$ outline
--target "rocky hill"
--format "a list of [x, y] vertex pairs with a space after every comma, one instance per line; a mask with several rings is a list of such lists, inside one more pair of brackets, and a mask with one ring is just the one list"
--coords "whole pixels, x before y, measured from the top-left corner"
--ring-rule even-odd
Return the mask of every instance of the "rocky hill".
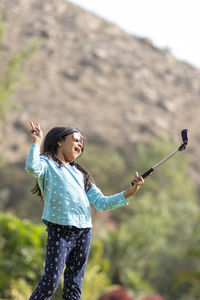
[[193, 171], [198, 182], [200, 166], [195, 162], [198, 158], [198, 148], [200, 144], [199, 124], [200, 106], [200, 71], [187, 63], [178, 60], [166, 49], [157, 49], [150, 40], [137, 38], [128, 34], [118, 27], [64, 0], [0, 0], [0, 6], [4, 12], [5, 32], [4, 41], [4, 61], [8, 60], [17, 51], [28, 46], [40, 38], [40, 44], [32, 62], [25, 70], [26, 78], [22, 85], [18, 86], [13, 96], [13, 100], [21, 104], [21, 109], [12, 111], [11, 118], [2, 128], [1, 137], [2, 146], [6, 149], [6, 155], [10, 162], [24, 160], [29, 144], [27, 133], [28, 124], [30, 119], [40, 122], [44, 132], [55, 125], [64, 124], [73, 124], [83, 130], [88, 140], [109, 143], [117, 147], [124, 147], [146, 141], [154, 135], [164, 135], [171, 139], [179, 145], [180, 141], [180, 130], [188, 127], [190, 135], [190, 143], [187, 151], [194, 155]]

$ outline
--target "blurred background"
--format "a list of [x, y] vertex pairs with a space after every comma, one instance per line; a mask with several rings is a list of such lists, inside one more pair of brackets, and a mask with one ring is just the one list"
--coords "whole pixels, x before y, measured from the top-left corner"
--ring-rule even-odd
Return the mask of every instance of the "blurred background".
[[[24, 170], [25, 160], [30, 147], [29, 128], [29, 120], [40, 123], [44, 133], [56, 125], [73, 125], [81, 129], [85, 136], [86, 144], [84, 154], [79, 161], [91, 173], [98, 187], [107, 195], [127, 189], [136, 169], [141, 174], [167, 155], [178, 148], [181, 143], [181, 130], [186, 127], [189, 131], [189, 143], [186, 151], [178, 154], [154, 172], [139, 192], [129, 200], [129, 206], [102, 213], [92, 209], [94, 230], [90, 256], [84, 281], [82, 300], [200, 300], [200, 172], [199, 157], [200, 73], [198, 61], [176, 56], [167, 44], [159, 47], [159, 42], [152, 40], [153, 36], [132, 30], [111, 18], [112, 12], [108, 4], [106, 12], [98, 11], [98, 1], [93, 8], [89, 3], [78, 1], [70, 2], [62, 0], [0, 0], [0, 194], [0, 300], [27, 300], [43, 272], [46, 233], [41, 221], [43, 205], [40, 199], [30, 193], [35, 181]], [[61, 299], [62, 281], [53, 299]], [[180, 10], [177, 16], [177, 25], [182, 11], [180, 1], [175, 0], [176, 5]], [[178, 26], [182, 37], [187, 36], [184, 28]], [[188, 48], [196, 47], [185, 40]], [[192, 16], [188, 10], [191, 21], [196, 19], [196, 15]], [[129, 9], [127, 1], [126, 11], [134, 8], [133, 3]], [[118, 7], [112, 7], [114, 17]], [[144, 5], [144, 13], [148, 9]], [[155, 5], [150, 8], [155, 11]]]

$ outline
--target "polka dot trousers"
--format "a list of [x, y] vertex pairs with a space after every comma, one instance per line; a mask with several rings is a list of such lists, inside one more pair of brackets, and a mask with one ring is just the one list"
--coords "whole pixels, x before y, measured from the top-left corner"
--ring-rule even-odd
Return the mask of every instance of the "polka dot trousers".
[[60, 277], [65, 266], [64, 276], [63, 299], [68, 300], [79, 300], [81, 295], [81, 289], [84, 275], [88, 258], [91, 239], [91, 228], [81, 229], [71, 226], [65, 226], [49, 223], [48, 228], [48, 235], [46, 249], [45, 272], [36, 288], [29, 299], [30, 300], [38, 299], [43, 300], [48, 300], [52, 298], [58, 286]]

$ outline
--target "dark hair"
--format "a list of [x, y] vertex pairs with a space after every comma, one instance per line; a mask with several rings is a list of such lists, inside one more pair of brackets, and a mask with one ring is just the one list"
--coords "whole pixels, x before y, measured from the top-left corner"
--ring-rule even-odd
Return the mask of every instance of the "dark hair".
[[[43, 144], [43, 148], [41, 152], [41, 155], [45, 155], [49, 158], [51, 158], [56, 162], [58, 163], [59, 167], [62, 167], [63, 165], [62, 161], [55, 157], [56, 153], [57, 155], [58, 142], [65, 139], [66, 136], [71, 134], [75, 132], [79, 132], [82, 134], [80, 130], [75, 127], [71, 126], [63, 127], [65, 126], [59, 126], [53, 128], [49, 131], [45, 137]], [[83, 173], [84, 177], [84, 183], [85, 191], [88, 191], [91, 186], [91, 183], [95, 181], [93, 179], [91, 176], [80, 164], [75, 161], [73, 161], [69, 163], [71, 164], [69, 165], [74, 165], [77, 169]], [[42, 198], [43, 200], [43, 197], [39, 186], [37, 182], [33, 189], [30, 191], [34, 194], [36, 194]], [[83, 153], [84, 148], [84, 144], [82, 150]]]

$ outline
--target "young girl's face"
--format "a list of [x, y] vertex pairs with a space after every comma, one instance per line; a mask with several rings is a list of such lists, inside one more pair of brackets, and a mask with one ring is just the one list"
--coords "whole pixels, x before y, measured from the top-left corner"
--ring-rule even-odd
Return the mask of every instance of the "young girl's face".
[[61, 154], [66, 162], [70, 162], [76, 159], [82, 153], [83, 147], [83, 138], [80, 132], [75, 132], [74, 133], [66, 136], [65, 139], [60, 141], [59, 144], [59, 149], [58, 147], [59, 154]]

